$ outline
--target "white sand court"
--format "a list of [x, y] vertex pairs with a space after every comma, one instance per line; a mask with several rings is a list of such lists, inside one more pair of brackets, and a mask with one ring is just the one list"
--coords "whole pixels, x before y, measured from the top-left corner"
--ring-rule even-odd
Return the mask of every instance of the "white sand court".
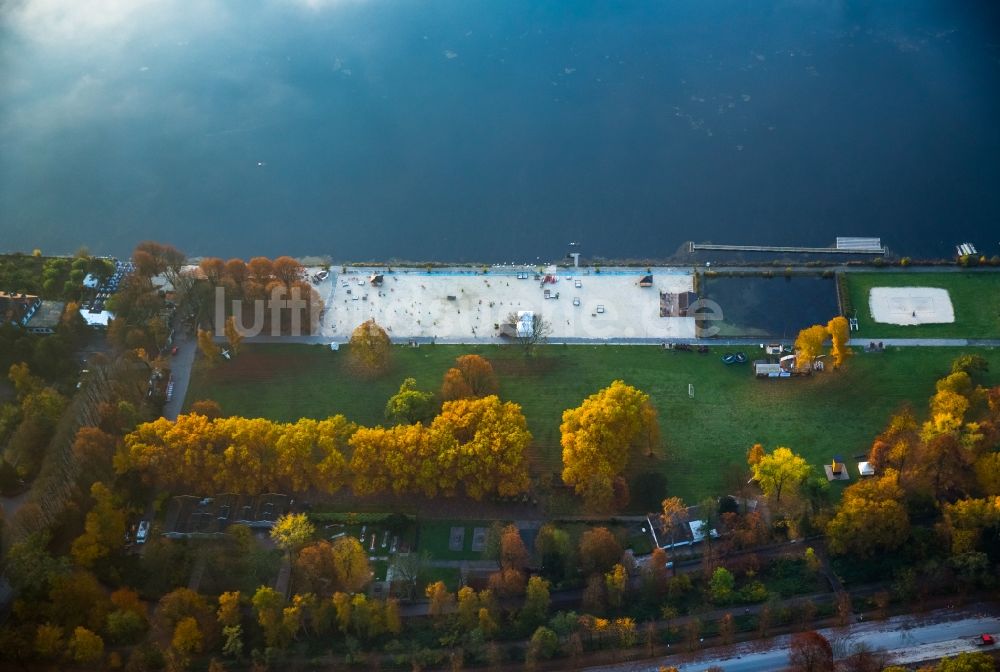
[[874, 322], [897, 325], [911, 325], [949, 323], [955, 322], [953, 306], [948, 291], [942, 288], [924, 287], [874, 287], [870, 290], [869, 301], [871, 316]]
[[[554, 270], [492, 268], [487, 272], [460, 269], [427, 271], [400, 269], [390, 272], [378, 269], [355, 269], [333, 274], [316, 288], [327, 303], [322, 322], [322, 334], [334, 340], [346, 340], [357, 325], [373, 317], [395, 340], [416, 337], [491, 343], [500, 339], [500, 327], [512, 312], [527, 311], [541, 314], [551, 326], [550, 339], [694, 338], [695, 322], [693, 317], [660, 317], [660, 293], [677, 294], [693, 291], [693, 278], [689, 270], [652, 268], [652, 286], [639, 286], [647, 272], [634, 269], [607, 269], [595, 274], [592, 270], [571, 268]], [[371, 282], [374, 274], [381, 274], [381, 284]]]

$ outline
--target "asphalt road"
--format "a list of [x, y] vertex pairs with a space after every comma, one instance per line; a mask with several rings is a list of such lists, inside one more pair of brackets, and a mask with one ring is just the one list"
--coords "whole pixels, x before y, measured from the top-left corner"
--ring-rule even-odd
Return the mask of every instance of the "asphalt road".
[[[901, 616], [879, 622], [861, 623], [843, 628], [826, 629], [818, 631], [829, 639], [838, 658], [846, 657], [863, 646], [869, 650], [886, 652], [895, 663], [908, 664], [955, 655], [961, 652], [979, 650], [973, 639], [983, 633], [1000, 634], [1000, 616], [995, 605], [976, 605], [962, 610], [944, 609], [921, 615]], [[593, 671], [610, 672], [654, 672], [662, 665], [676, 665], [681, 672], [702, 672], [715, 665], [728, 672], [772, 672], [786, 668], [789, 663], [788, 654], [789, 636], [782, 636], [766, 642], [763, 649], [759, 642], [743, 644], [728, 648], [721, 655], [718, 649], [704, 651], [695, 662], [684, 662], [677, 657], [662, 658], [634, 663], [586, 668]]]
[[175, 420], [182, 410], [186, 395], [197, 350], [197, 342], [191, 339], [178, 328], [176, 343], [179, 353], [171, 358], [171, 373], [174, 386], [172, 399], [166, 402], [163, 409], [163, 416], [169, 420]]

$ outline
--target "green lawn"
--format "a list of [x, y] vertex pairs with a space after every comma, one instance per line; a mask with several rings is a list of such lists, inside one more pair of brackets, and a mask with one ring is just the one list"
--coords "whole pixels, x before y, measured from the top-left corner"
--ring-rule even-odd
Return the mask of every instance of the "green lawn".
[[[649, 346], [549, 346], [527, 364], [517, 349], [492, 346], [430, 346], [394, 349], [394, 369], [380, 381], [362, 383], [343, 371], [344, 350], [334, 353], [321, 346], [247, 345], [237, 359], [210, 370], [196, 369], [186, 402], [204, 398], [217, 399], [225, 413], [267, 417], [283, 421], [341, 413], [358, 423], [380, 423], [385, 402], [407, 375], [416, 378], [420, 387], [436, 390], [444, 372], [458, 355], [474, 352], [490, 357], [501, 379], [501, 397], [521, 403], [535, 439], [536, 468], [555, 472], [560, 468], [559, 427], [561, 412], [618, 377], [650, 394], [659, 412], [664, 447], [658, 457], [635, 456], [631, 476], [655, 469], [666, 475], [668, 492], [691, 502], [726, 490], [726, 468], [742, 464], [748, 446], [757, 441], [770, 448], [782, 444], [805, 456], [818, 469], [837, 452], [848, 460], [865, 451], [893, 411], [906, 401], [922, 412], [938, 378], [946, 374], [952, 359], [965, 350], [938, 348], [891, 348], [880, 354], [857, 353], [842, 371], [818, 374], [810, 378], [756, 380], [747, 366], [726, 366], [720, 362], [721, 349], [715, 347], [709, 355], [664, 350]], [[993, 385], [1000, 382], [1000, 349], [979, 350], [991, 363]], [[688, 397], [688, 384], [694, 384], [695, 398]]]
[[[850, 273], [845, 274], [848, 287], [848, 296], [851, 308], [857, 310], [861, 338], [1000, 338], [1000, 273], [990, 272], [923, 273], [918, 272], [880, 273]], [[921, 286], [941, 288], [948, 290], [955, 312], [955, 323], [949, 324], [903, 326], [876, 323], [872, 320], [868, 300], [869, 292], [872, 287], [897, 287], [901, 286]]]
[[[433, 560], [483, 560], [483, 552], [471, 550], [475, 527], [489, 528], [491, 521], [477, 521], [473, 522], [461, 520], [457, 521], [425, 520], [420, 523], [420, 532], [418, 550], [422, 552], [427, 552]], [[464, 529], [463, 548], [459, 551], [450, 549], [450, 536], [452, 527], [460, 527]]]

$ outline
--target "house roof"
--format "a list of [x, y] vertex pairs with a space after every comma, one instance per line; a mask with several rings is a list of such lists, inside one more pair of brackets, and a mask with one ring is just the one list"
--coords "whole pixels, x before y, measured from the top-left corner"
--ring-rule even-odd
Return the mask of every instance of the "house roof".
[[51, 301], [43, 301], [37, 311], [30, 319], [26, 326], [30, 328], [49, 328], [53, 329], [59, 325], [65, 306], [65, 302]]
[[23, 326], [32, 315], [37, 306], [40, 301], [37, 296], [23, 293], [0, 291], [0, 319], [18, 324]]
[[88, 326], [95, 327], [107, 327], [110, 321], [114, 318], [114, 314], [109, 311], [104, 310], [94, 312], [87, 309], [81, 309], [80, 314]]

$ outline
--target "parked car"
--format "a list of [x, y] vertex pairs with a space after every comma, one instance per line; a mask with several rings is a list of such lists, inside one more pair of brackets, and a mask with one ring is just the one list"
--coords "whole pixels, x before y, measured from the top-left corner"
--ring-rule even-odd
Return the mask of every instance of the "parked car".
[[142, 520], [139, 524], [138, 529], [136, 535], [136, 544], [143, 544], [147, 541], [150, 527], [150, 524], [148, 520]]

